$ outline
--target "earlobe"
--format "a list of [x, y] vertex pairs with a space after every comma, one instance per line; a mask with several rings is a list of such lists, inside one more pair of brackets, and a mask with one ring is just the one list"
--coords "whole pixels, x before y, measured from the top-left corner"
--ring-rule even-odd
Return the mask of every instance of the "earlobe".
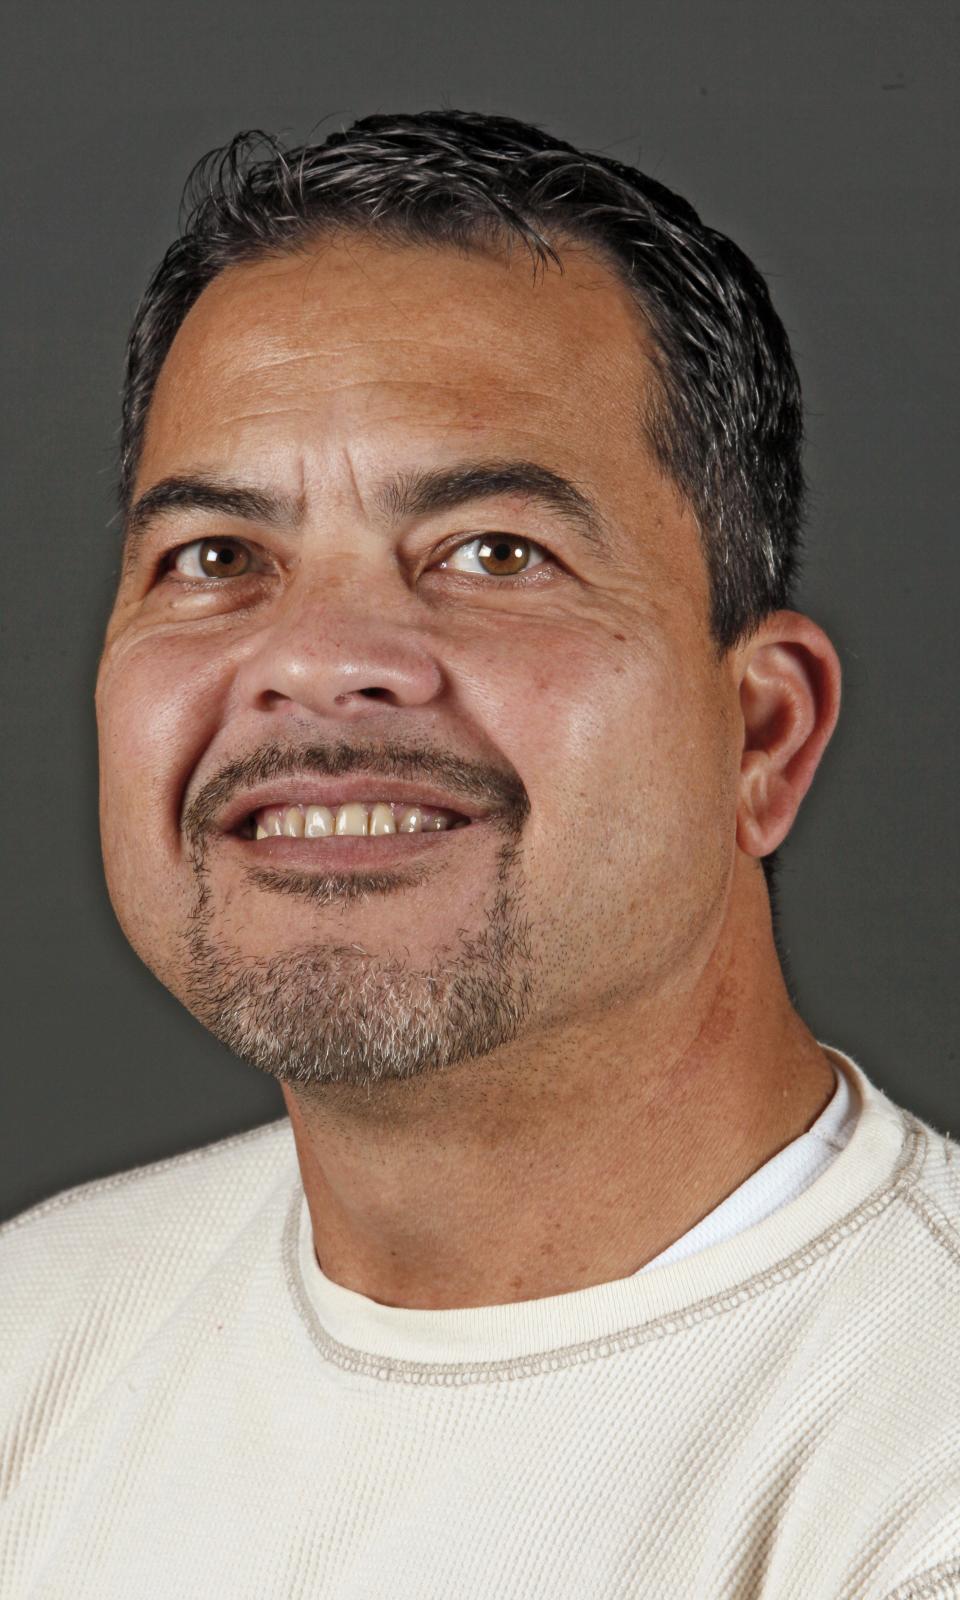
[[825, 633], [810, 618], [795, 612], [778, 612], [764, 622], [754, 636], [741, 648], [739, 692], [743, 734], [736, 838], [739, 848], [752, 857], [770, 855], [788, 834], [836, 724], [840, 702], [841, 669], [837, 653]]

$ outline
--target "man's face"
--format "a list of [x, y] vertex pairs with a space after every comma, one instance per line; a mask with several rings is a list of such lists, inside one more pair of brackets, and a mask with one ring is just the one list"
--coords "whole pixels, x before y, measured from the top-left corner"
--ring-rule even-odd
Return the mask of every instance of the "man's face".
[[[735, 676], [708, 636], [709, 584], [694, 520], [644, 446], [638, 416], [651, 379], [644, 334], [624, 287], [584, 249], [565, 249], [564, 268], [534, 280], [529, 259], [340, 238], [304, 253], [230, 269], [205, 290], [180, 329], [154, 392], [134, 499], [175, 475], [248, 488], [281, 503], [271, 514], [251, 501], [245, 517], [185, 501], [148, 521], [122, 572], [97, 676], [102, 840], [110, 898], [130, 943], [166, 986], [230, 1049], [286, 1083], [369, 1085], [437, 1071], [515, 1045], [535, 1057], [538, 1044], [678, 989], [705, 964], [721, 924], [732, 873], [739, 756]], [[454, 831], [370, 840], [362, 857], [346, 838], [248, 838], [223, 826], [270, 796], [310, 803], [359, 775], [370, 803], [390, 794], [395, 778], [486, 816]], [[413, 491], [449, 470], [520, 461], [567, 480], [594, 505], [605, 549], [597, 549], [569, 508], [478, 476], [432, 498]]]

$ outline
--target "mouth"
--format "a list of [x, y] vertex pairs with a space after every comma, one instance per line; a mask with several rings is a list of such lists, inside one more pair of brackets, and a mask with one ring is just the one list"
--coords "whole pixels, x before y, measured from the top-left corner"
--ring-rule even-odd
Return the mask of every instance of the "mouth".
[[312, 837], [272, 834], [258, 838], [244, 826], [225, 835], [226, 840], [241, 853], [248, 866], [284, 867], [327, 872], [360, 868], [385, 869], [437, 853], [441, 854], [461, 848], [466, 835], [475, 840], [488, 833], [488, 825], [483, 821], [464, 818], [443, 828], [433, 828], [420, 831], [387, 833], [379, 836], [340, 834]]
[[218, 831], [261, 840], [262, 834], [316, 838], [331, 836], [377, 836], [443, 829], [483, 819], [493, 814], [494, 807], [418, 782], [358, 774], [334, 779], [302, 775], [269, 780], [235, 796], [213, 821]]
[[334, 807], [302, 800], [298, 803], [268, 802], [240, 816], [226, 835], [240, 844], [251, 864], [334, 870], [350, 867], [384, 867], [448, 846], [451, 836], [482, 825], [480, 821], [446, 807], [402, 801], [346, 801]]
[[385, 837], [444, 831], [468, 825], [472, 818], [452, 809], [423, 802], [347, 801], [339, 805], [302, 802], [295, 803], [279, 802], [263, 804], [240, 818], [232, 831], [238, 831], [244, 837], [260, 841], [269, 837], [303, 837], [313, 840], [349, 837]]

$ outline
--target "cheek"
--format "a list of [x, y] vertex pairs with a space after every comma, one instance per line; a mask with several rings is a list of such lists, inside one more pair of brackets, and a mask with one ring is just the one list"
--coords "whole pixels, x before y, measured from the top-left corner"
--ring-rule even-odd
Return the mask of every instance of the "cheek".
[[107, 887], [113, 908], [130, 944], [163, 982], [170, 977], [166, 965], [170, 925], [181, 923], [190, 910], [192, 885], [183, 862], [179, 818], [184, 786], [217, 720], [217, 682], [223, 668], [201, 670], [184, 643], [179, 648], [155, 638], [121, 643], [102, 663], [97, 686], [97, 716], [99, 736], [101, 850]]
[[522, 680], [527, 688], [510, 719], [517, 743], [519, 770], [529, 774], [534, 810], [576, 828], [576, 818], [587, 818], [610, 839], [610, 860], [641, 856], [652, 865], [659, 857], [672, 880], [681, 855], [693, 873], [714, 870], [735, 822], [736, 764], [731, 755], [729, 725], [721, 683], [705, 664], [678, 661], [663, 642], [652, 641], [641, 649], [628, 639], [579, 640], [573, 635], [530, 660]]
[[729, 722], [719, 683], [690, 672], [663, 673], [647, 684], [638, 711], [634, 737], [630, 741], [630, 758], [634, 773], [635, 819], [641, 829], [647, 817], [656, 828], [658, 853], [671, 861], [671, 874], [681, 871], [697, 877], [713, 872], [729, 854], [734, 835], [736, 798], [736, 764], [731, 762]]
[[183, 641], [153, 638], [119, 649], [102, 669], [98, 687], [97, 707], [100, 745], [101, 805], [105, 850], [115, 838], [137, 832], [149, 818], [150, 837], [165, 842], [170, 829], [176, 841], [181, 793], [198, 753], [216, 726], [223, 666], [199, 659]]

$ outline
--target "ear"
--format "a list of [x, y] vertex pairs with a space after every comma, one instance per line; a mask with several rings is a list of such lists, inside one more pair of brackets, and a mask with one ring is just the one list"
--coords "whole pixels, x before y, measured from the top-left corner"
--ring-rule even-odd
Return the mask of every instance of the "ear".
[[736, 839], [740, 849], [754, 858], [769, 855], [788, 834], [835, 726], [840, 708], [841, 668], [837, 652], [822, 629], [807, 616], [789, 610], [774, 613], [738, 651], [739, 693], [743, 727], [743, 747], [740, 772]]

